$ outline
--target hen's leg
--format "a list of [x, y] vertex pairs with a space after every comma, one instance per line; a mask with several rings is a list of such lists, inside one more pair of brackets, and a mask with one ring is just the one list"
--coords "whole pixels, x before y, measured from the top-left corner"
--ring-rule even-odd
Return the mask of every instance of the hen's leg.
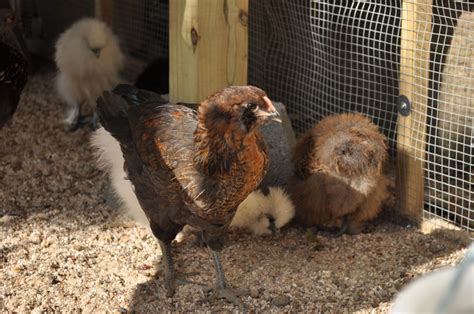
[[166, 295], [169, 297], [173, 296], [176, 288], [176, 284], [184, 284], [193, 283], [193, 282], [182, 280], [177, 278], [173, 260], [172, 255], [171, 243], [179, 231], [181, 226], [171, 224], [171, 222], [168, 226], [168, 228], [165, 232], [161, 226], [153, 221], [150, 221], [150, 227], [154, 235], [158, 240], [161, 249], [162, 255], [162, 259], [164, 267], [165, 279], [164, 277], [166, 291], [167, 291]]
[[172, 297], [174, 294], [176, 289], [176, 285], [181, 285], [192, 284], [203, 285], [203, 284], [183, 279], [184, 277], [189, 276], [195, 275], [197, 273], [181, 273], [177, 274], [175, 270], [171, 250], [171, 244], [158, 240], [162, 253], [164, 267], [165, 279], [164, 277], [166, 293], [167, 297]]
[[216, 298], [223, 298], [232, 303], [242, 308], [245, 308], [245, 305], [239, 300], [238, 296], [246, 293], [243, 291], [235, 290], [230, 287], [227, 282], [224, 273], [222, 266], [219, 252], [214, 250], [210, 249], [214, 261], [216, 272], [216, 283], [211, 298], [215, 299]]
[[92, 127], [94, 131], [98, 129], [99, 127], [100, 129], [100, 125], [98, 119], [97, 113], [98, 112], [94, 111], [92, 122]]
[[94, 109], [94, 111], [88, 122], [89, 125], [92, 130], [93, 131], [97, 130], [99, 127], [97, 112]]
[[337, 233], [336, 232], [335, 237], [339, 237], [343, 234], [355, 235], [360, 233], [365, 230], [363, 229], [366, 227], [364, 223], [355, 220], [353, 215], [347, 215], [343, 217], [341, 226]]
[[339, 237], [348, 232], [350, 222], [349, 215], [345, 215], [342, 219], [342, 223], [340, 228], [334, 236], [337, 237]]
[[[158, 240], [162, 253], [164, 264], [165, 279], [164, 277], [166, 293], [167, 297], [172, 297], [174, 294], [176, 289], [176, 285], [195, 284], [200, 284], [177, 277], [172, 256], [171, 249], [171, 244]], [[194, 273], [185, 274], [181, 273], [181, 276], [189, 275], [193, 275]]]
[[277, 235], [279, 231], [279, 230], [276, 226], [275, 222], [275, 218], [271, 215], [270, 214], [266, 214], [266, 216], [269, 222], [269, 227], [273, 236]]
[[158, 239], [162, 254], [164, 264], [165, 278], [164, 277], [165, 283], [165, 287], [167, 292], [166, 294], [168, 298], [174, 295], [176, 287], [176, 277], [173, 260], [171, 253], [171, 243], [166, 243]]

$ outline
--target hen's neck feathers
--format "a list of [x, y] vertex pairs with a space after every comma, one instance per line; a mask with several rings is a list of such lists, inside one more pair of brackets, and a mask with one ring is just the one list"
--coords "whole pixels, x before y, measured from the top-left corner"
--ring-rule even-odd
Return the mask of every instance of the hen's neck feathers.
[[238, 162], [239, 154], [244, 148], [244, 138], [249, 134], [244, 134], [238, 125], [228, 124], [226, 128], [217, 124], [213, 127], [209, 128], [204, 125], [208, 124], [200, 118], [194, 136], [194, 140], [196, 147], [196, 153], [194, 163], [199, 170], [211, 176], [218, 174], [224, 174], [229, 172], [233, 164]]

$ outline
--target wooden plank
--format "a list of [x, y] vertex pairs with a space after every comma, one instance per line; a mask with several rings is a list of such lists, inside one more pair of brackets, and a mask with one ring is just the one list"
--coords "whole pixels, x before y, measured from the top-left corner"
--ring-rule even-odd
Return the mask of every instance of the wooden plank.
[[170, 24], [169, 34], [170, 64], [170, 100], [174, 102], [185, 102], [190, 103], [199, 102], [210, 94], [228, 85], [244, 85], [247, 81], [247, 60], [248, 38], [247, 22], [248, 0], [172, 0], [170, 4], [170, 14], [169, 18]]
[[95, 16], [100, 19], [107, 23], [109, 26], [113, 25], [113, 0], [96, 0], [95, 3]]
[[421, 222], [421, 216], [424, 204], [424, 167], [426, 144], [426, 119], [428, 98], [429, 67], [432, 9], [431, 4], [433, 0], [411, 0], [403, 2], [401, 27], [400, 94], [407, 96], [411, 104], [410, 114], [406, 117], [399, 114], [398, 118], [397, 137], [397, 178], [399, 197], [399, 209], [402, 215], [417, 223]]
[[227, 61], [227, 85], [243, 85], [247, 84], [247, 72], [248, 68], [247, 64], [248, 58], [248, 0], [240, 0], [236, 1], [228, 1], [228, 17], [229, 33]]

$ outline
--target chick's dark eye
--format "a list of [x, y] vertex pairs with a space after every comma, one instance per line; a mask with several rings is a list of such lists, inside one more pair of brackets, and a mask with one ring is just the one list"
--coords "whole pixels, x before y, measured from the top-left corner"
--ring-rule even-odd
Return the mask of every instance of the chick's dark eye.
[[258, 105], [257, 105], [254, 103], [249, 103], [247, 107], [252, 111], [256, 111], [258, 109]]

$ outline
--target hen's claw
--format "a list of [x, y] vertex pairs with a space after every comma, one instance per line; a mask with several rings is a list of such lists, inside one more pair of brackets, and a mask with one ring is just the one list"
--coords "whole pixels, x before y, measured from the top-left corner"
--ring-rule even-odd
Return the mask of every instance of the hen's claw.
[[174, 278], [174, 276], [171, 276], [165, 275], [165, 281], [164, 283], [166, 291], [166, 297], [170, 297], [174, 296], [176, 289], [176, 282]]
[[230, 302], [243, 309], [246, 309], [246, 305], [239, 299], [239, 295], [240, 296], [248, 295], [249, 293], [247, 289], [234, 289], [228, 286], [224, 287], [222, 287], [217, 285], [210, 291], [210, 295], [206, 298], [209, 302], [219, 299], [224, 299]]
[[184, 279], [184, 277], [188, 274], [180, 274], [176, 275], [176, 272], [173, 278], [173, 276], [168, 276], [165, 272], [165, 280], [164, 278], [165, 284], [165, 288], [167, 292], [166, 295], [168, 297], [172, 297], [174, 294], [176, 290], [176, 286], [182, 286], [190, 284], [205, 286], [204, 284], [189, 280]]
[[200, 273], [194, 272], [180, 272], [175, 274], [175, 284], [178, 285], [182, 285], [193, 284], [195, 285], [206, 286], [205, 284], [197, 282], [190, 280], [184, 279], [191, 276], [195, 276], [199, 274]]

